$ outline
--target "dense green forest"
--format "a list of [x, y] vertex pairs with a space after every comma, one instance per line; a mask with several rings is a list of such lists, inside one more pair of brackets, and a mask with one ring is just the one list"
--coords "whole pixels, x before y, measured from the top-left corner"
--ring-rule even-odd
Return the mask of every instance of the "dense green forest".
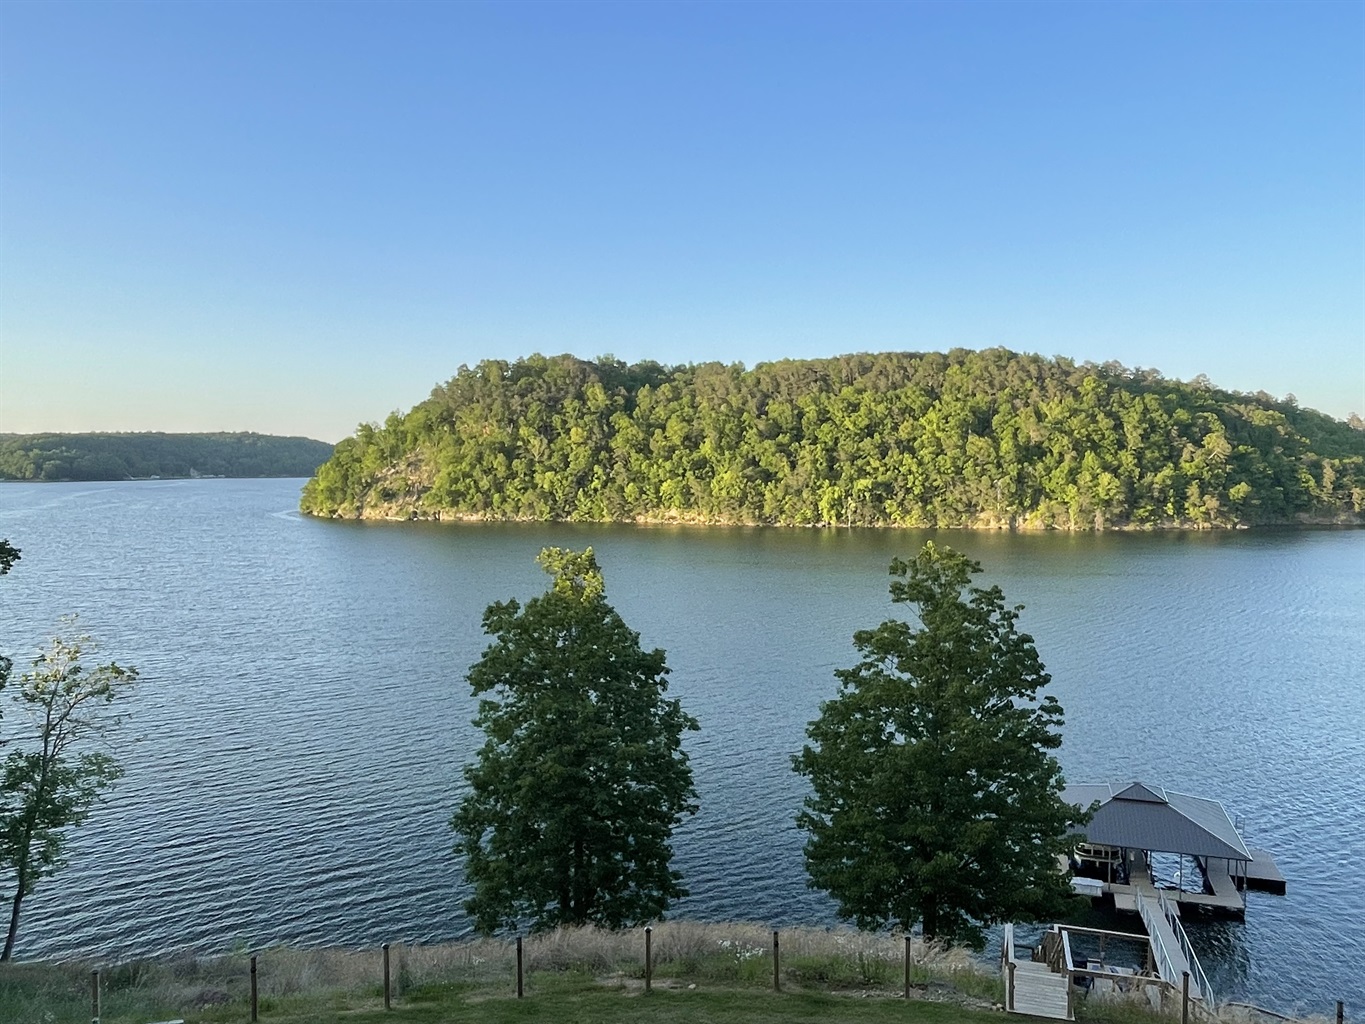
[[405, 415], [397, 413], [341, 442], [303, 491], [303, 510], [325, 516], [1090, 529], [1365, 521], [1365, 430], [1268, 395], [1222, 392], [1203, 379], [1185, 383], [1113, 364], [1095, 365], [995, 350], [927, 354], [887, 353], [743, 366], [714, 363], [680, 366], [539, 356], [467, 366]]
[[0, 434], [0, 480], [120, 480], [132, 478], [208, 476], [245, 477], [308, 477], [332, 454], [332, 445], [301, 437], [285, 437], [245, 433], [204, 433], [182, 434], [152, 433]]

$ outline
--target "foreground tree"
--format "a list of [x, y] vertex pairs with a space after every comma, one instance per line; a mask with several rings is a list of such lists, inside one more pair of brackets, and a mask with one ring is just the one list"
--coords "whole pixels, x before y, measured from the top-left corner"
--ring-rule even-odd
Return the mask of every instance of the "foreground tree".
[[1059, 747], [1063, 710], [1054, 698], [1037, 696], [1049, 680], [1030, 637], [1016, 630], [1017, 608], [1005, 608], [1001, 591], [968, 586], [981, 567], [953, 550], [928, 543], [912, 562], [892, 561], [892, 601], [916, 605], [919, 627], [893, 619], [853, 637], [862, 660], [853, 668], [836, 672], [842, 688], [807, 729], [810, 742], [794, 760], [794, 769], [809, 779], [813, 791], [797, 821], [809, 835], [804, 851], [810, 884], [833, 895], [840, 914], [866, 929], [896, 924], [907, 930], [920, 922], [925, 937], [980, 947], [985, 926], [1005, 920], [1038, 920], [1062, 912], [1071, 891], [1068, 878], [1058, 870], [1057, 856], [1075, 846], [1069, 829], [1086, 817], [1059, 797], [1064, 779], [1051, 751]]
[[0, 868], [13, 888], [9, 926], [0, 961], [10, 960], [18, 930], [22, 903], [41, 879], [61, 867], [64, 843], [70, 830], [85, 820], [101, 792], [122, 774], [111, 756], [88, 747], [122, 720], [117, 704], [128, 696], [137, 671], [111, 663], [87, 670], [82, 661], [94, 653], [95, 645], [88, 636], [67, 639], [58, 637], [34, 660], [32, 670], [21, 675], [14, 705], [28, 714], [32, 729], [11, 741], [16, 748], [5, 756], [0, 777]]
[[467, 673], [474, 695], [482, 697], [475, 722], [488, 737], [475, 762], [464, 770], [470, 789], [451, 821], [474, 893], [465, 906], [484, 933], [529, 920], [535, 930], [592, 923], [616, 928], [658, 919], [672, 900], [687, 894], [671, 867], [671, 830], [696, 807], [691, 767], [680, 743], [683, 732], [699, 727], [676, 700], [665, 699], [667, 669], [663, 650], [643, 651], [638, 637], [605, 600], [604, 579], [590, 548], [582, 553], [547, 547], [538, 560], [554, 580], [550, 590], [521, 606], [514, 600], [490, 604], [483, 617], [484, 632], [497, 638]]

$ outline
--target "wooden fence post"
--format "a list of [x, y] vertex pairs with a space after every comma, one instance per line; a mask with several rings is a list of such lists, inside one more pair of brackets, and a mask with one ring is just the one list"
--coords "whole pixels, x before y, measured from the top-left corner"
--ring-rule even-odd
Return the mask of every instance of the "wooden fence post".
[[773, 964], [773, 982], [775, 991], [781, 991], [780, 976], [780, 961], [779, 938], [779, 932], [775, 929], [772, 934]]
[[904, 937], [904, 998], [908, 1000], [910, 996], [911, 972], [911, 946], [912, 942], [910, 934]]
[[101, 1012], [101, 1001], [100, 972], [97, 968], [91, 971], [91, 1006], [92, 1024], [100, 1024]]
[[1008, 963], [1007, 993], [1007, 1010], [1013, 1012], [1015, 1008], [1015, 979], [1016, 963], [1011, 959]]
[[254, 1022], [258, 1021], [258, 996], [257, 955], [253, 954], [250, 959], [250, 1020]]
[[652, 928], [647, 925], [644, 931], [645, 935], [645, 967], [644, 986], [646, 991], [650, 991], [652, 986]]
[[1189, 992], [1190, 972], [1187, 970], [1182, 972], [1182, 997], [1181, 1024], [1188, 1024], [1189, 1020], [1189, 1004], [1190, 1006]]
[[516, 952], [517, 998], [520, 999], [524, 997], [523, 973], [523, 938], [519, 935], [516, 941]]
[[384, 1007], [386, 1011], [391, 1010], [391, 998], [392, 992], [391, 988], [390, 949], [390, 944], [386, 942], [382, 944], [383, 960], [383, 973]]

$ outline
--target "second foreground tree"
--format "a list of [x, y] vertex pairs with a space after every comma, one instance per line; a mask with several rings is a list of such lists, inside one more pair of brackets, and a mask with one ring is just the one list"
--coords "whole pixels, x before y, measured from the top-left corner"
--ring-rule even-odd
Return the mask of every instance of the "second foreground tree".
[[1069, 828], [1084, 821], [1084, 814], [1061, 800], [1062, 773], [1051, 751], [1059, 747], [1062, 709], [1054, 697], [1037, 694], [1049, 680], [1030, 636], [1016, 631], [1017, 609], [1005, 608], [1002, 591], [969, 586], [980, 566], [955, 551], [929, 543], [912, 562], [892, 561], [892, 601], [917, 606], [919, 626], [893, 619], [853, 637], [862, 659], [855, 667], [837, 672], [842, 691], [807, 728], [811, 742], [794, 759], [795, 770], [809, 778], [813, 791], [797, 823], [810, 834], [804, 851], [811, 884], [836, 898], [840, 914], [869, 929], [893, 923], [908, 930], [919, 922], [926, 937], [980, 946], [985, 925], [1008, 920], [1037, 920], [1060, 913], [1072, 889], [1056, 858], [1075, 845]]
[[691, 767], [680, 743], [683, 732], [698, 726], [676, 700], [665, 699], [667, 669], [663, 650], [647, 651], [606, 600], [603, 576], [592, 553], [547, 548], [538, 561], [553, 578], [551, 589], [522, 606], [515, 600], [494, 603], [484, 612], [483, 629], [496, 639], [467, 674], [474, 694], [481, 697], [476, 723], [488, 737], [475, 762], [464, 770], [470, 789], [451, 821], [474, 894], [465, 906], [483, 933], [527, 921], [536, 929], [592, 923], [616, 928], [659, 918], [671, 901], [686, 894], [680, 874], [670, 869], [672, 829], [696, 808]]

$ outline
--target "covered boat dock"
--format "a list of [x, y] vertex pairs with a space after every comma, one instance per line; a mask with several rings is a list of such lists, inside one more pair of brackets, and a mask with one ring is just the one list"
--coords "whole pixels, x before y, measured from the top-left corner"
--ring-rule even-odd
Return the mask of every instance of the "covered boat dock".
[[[1073, 1001], [1078, 985], [1097, 991], [1104, 985], [1126, 992], [1139, 985], [1159, 1007], [1173, 992], [1211, 1008], [1216, 999], [1180, 919], [1182, 907], [1228, 916], [1244, 916], [1246, 889], [1261, 889], [1284, 894], [1285, 882], [1269, 853], [1248, 847], [1220, 802], [1132, 782], [1125, 784], [1086, 784], [1067, 787], [1061, 795], [1066, 802], [1095, 810], [1090, 823], [1079, 830], [1085, 837], [1072, 860], [1061, 858], [1060, 869], [1073, 871], [1072, 884], [1076, 892], [1098, 899], [1111, 899], [1116, 909], [1138, 913], [1146, 936], [1055, 924], [1038, 947], [1022, 957], [1014, 946], [1012, 925], [1006, 927], [1002, 960], [1009, 1012], [1074, 1020]], [[1145, 963], [1124, 972], [1103, 961], [1104, 939], [1145, 944]], [[1100, 959], [1074, 957], [1072, 945], [1098, 936]], [[1158, 880], [1153, 861], [1160, 856], [1166, 876]]]
[[[1269, 853], [1247, 847], [1221, 802], [1133, 782], [1120, 786], [1109, 784], [1083, 784], [1066, 787], [1062, 799], [1083, 808], [1098, 804], [1091, 822], [1083, 828], [1086, 838], [1071, 866], [1075, 874], [1077, 891], [1111, 896], [1117, 910], [1138, 911], [1140, 898], [1160, 894], [1173, 903], [1240, 918], [1245, 912], [1245, 890], [1259, 888], [1283, 894], [1285, 882]], [[1160, 854], [1174, 856], [1179, 866], [1172, 884], [1159, 885], [1153, 871], [1153, 856]]]

